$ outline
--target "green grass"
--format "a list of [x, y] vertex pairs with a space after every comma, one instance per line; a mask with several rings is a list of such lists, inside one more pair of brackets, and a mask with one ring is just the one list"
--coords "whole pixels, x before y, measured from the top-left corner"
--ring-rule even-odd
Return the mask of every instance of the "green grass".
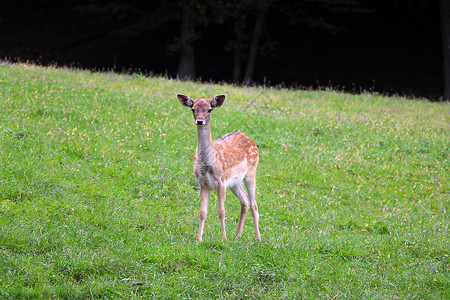
[[[244, 88], [227, 85], [188, 83], [169, 79], [65, 69], [2, 62], [0, 71], [0, 298], [166, 298], [295, 299], [301, 298], [408, 299], [449, 299], [449, 191], [450, 104], [417, 100], [392, 98], [369, 94], [354, 95], [325, 91], [299, 91], [280, 89]], [[228, 97], [223, 107], [214, 111], [212, 125], [213, 139], [237, 130], [245, 132], [260, 145], [257, 196], [260, 212], [261, 242], [256, 241], [250, 213], [241, 239], [234, 237], [239, 213], [239, 201], [229, 192], [226, 202], [229, 240], [222, 243], [215, 192], [211, 200], [203, 244], [196, 243], [200, 198], [192, 167], [196, 141], [196, 131], [191, 112], [181, 106], [175, 96], [178, 91], [196, 98], [225, 93]]]

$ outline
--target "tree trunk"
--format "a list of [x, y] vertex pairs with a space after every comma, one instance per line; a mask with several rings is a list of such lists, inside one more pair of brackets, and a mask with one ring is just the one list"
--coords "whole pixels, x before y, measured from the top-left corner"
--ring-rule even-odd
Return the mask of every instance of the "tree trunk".
[[244, 84], [249, 85], [252, 81], [256, 61], [256, 57], [258, 50], [258, 42], [262, 29], [265, 16], [270, 5], [270, 1], [264, 1], [261, 5], [258, 14], [257, 18], [253, 32], [247, 64], [246, 69], [244, 80]]
[[183, 10], [182, 22], [181, 33], [181, 50], [178, 71], [178, 77], [183, 80], [195, 78], [195, 69], [194, 46], [194, 35], [193, 33], [194, 29], [191, 21], [190, 20], [190, 13], [188, 5], [184, 5]]
[[440, 14], [441, 28], [443, 63], [444, 90], [443, 98], [448, 100], [450, 97], [450, 0], [440, 0]]
[[237, 50], [235, 50], [233, 61], [233, 77], [232, 79], [234, 83], [240, 83], [241, 71], [241, 56], [239, 51]]

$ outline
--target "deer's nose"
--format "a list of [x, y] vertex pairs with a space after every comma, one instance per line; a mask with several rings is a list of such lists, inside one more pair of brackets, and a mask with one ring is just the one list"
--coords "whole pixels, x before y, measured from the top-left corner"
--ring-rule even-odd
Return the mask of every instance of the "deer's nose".
[[201, 119], [197, 119], [196, 121], [196, 125], [204, 125], [205, 123], [205, 121]]

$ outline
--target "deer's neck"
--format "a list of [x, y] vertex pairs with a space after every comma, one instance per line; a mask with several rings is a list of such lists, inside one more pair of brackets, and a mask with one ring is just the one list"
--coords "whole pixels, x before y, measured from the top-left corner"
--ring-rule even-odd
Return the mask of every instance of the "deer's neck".
[[211, 126], [208, 125], [204, 126], [198, 126], [197, 129], [197, 159], [206, 164], [210, 164], [214, 157], [212, 144], [212, 140], [210, 127]]

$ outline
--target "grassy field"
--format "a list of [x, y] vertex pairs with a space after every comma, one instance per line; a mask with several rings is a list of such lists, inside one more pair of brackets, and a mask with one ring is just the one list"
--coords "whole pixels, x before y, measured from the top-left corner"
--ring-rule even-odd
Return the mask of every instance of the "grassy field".
[[[369, 94], [353, 95], [328, 91], [301, 91], [265, 88], [245, 88], [228, 85], [189, 83], [169, 79], [59, 68], [50, 68], [0, 62], [0, 298], [139, 298], [170, 299], [174, 298], [285, 299], [347, 298], [362, 299], [450, 299], [449, 181], [450, 103], [437, 103]], [[257, 180], [257, 199], [260, 211], [261, 243], [255, 239], [252, 217], [249, 213], [242, 238], [234, 237], [240, 209], [239, 202], [230, 192], [226, 200], [228, 240], [222, 243], [215, 192], [212, 196], [203, 243], [196, 243], [200, 197], [192, 167], [196, 141], [196, 131], [191, 112], [180, 105], [176, 97], [177, 91], [195, 98], [228, 94], [224, 106], [213, 113], [212, 127], [213, 139], [232, 131], [244, 131], [260, 145], [260, 161]]]

